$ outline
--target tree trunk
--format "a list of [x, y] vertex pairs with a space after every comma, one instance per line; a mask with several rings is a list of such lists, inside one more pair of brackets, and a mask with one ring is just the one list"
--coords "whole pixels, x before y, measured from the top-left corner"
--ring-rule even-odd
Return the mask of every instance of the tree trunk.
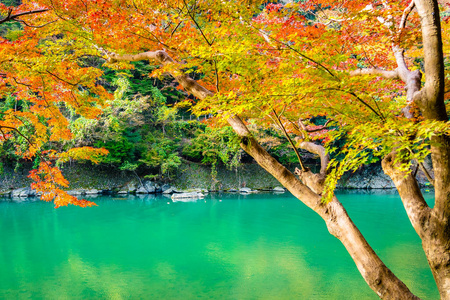
[[419, 299], [413, 295], [403, 282], [396, 277], [385, 265], [376, 254], [359, 231], [350, 218], [341, 203], [334, 197], [329, 203], [323, 203], [320, 196], [302, 183], [288, 170], [263, 149], [253, 137], [245, 125], [239, 117], [235, 116], [228, 119], [228, 123], [232, 126], [235, 131], [241, 138], [241, 147], [258, 162], [257, 163], [272, 175], [296, 197], [317, 213], [323, 218], [330, 233], [340, 240], [354, 261], [357, 267], [364, 279], [371, 289], [375, 291], [380, 298], [387, 299]]
[[[431, 137], [431, 154], [435, 177], [434, 181], [435, 191], [435, 207], [432, 209], [427, 206], [413, 175], [401, 171], [393, 164], [396, 153], [392, 153], [383, 160], [383, 168], [386, 174], [390, 176], [398, 190], [407, 213], [412, 225], [422, 240], [422, 245], [442, 299], [450, 299], [450, 228], [449, 224], [450, 214], [450, 137], [445, 135]], [[447, 122], [448, 118], [444, 101], [444, 62], [440, 22], [440, 15], [437, 0], [413, 0], [421, 19], [426, 81], [424, 87], [420, 89], [420, 79], [407, 69], [400, 51], [396, 52], [401, 77], [408, 87], [409, 100], [414, 101], [418, 106], [424, 118], [428, 120]]]

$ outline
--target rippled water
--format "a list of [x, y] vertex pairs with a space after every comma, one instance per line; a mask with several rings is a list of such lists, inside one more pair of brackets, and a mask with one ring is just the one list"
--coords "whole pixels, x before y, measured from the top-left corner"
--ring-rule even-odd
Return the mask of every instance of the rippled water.
[[[343, 246], [327, 232], [323, 221], [299, 201], [289, 195], [256, 194], [247, 196], [213, 194], [198, 202], [175, 202], [163, 197], [99, 197], [95, 200], [99, 206], [91, 208], [64, 207], [55, 210], [51, 204], [40, 202], [25, 202], [19, 203], [0, 201], [0, 299], [318, 299], [377, 299], [376, 295], [368, 288]], [[389, 267], [419, 296], [426, 299], [437, 299], [438, 294], [418, 238], [412, 228], [396, 195], [339, 194], [339, 197], [369, 242]]]

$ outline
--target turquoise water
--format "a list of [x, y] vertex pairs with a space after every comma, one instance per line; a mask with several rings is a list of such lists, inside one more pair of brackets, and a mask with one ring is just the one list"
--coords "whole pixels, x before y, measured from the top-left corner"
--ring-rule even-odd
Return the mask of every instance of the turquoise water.
[[[91, 208], [64, 207], [55, 210], [51, 204], [42, 202], [0, 202], [0, 299], [379, 299], [367, 286], [340, 242], [328, 233], [323, 221], [299, 201], [289, 195], [255, 194], [246, 196], [213, 194], [198, 202], [175, 202], [163, 197], [99, 197], [95, 200], [99, 206]], [[392, 270], [419, 296], [426, 299], [438, 299], [438, 294], [418, 238], [412, 229], [397, 195], [339, 194], [340, 199], [375, 250]]]

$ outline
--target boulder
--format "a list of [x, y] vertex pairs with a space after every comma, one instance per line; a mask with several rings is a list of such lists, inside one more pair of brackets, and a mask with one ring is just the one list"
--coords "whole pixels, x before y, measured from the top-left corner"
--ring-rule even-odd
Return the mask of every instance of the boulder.
[[91, 190], [87, 190], [84, 192], [88, 195], [95, 195], [99, 194], [99, 190], [95, 189], [89, 189]]
[[171, 187], [168, 187], [170, 188], [164, 190], [164, 188], [162, 193], [165, 194], [171, 194], [176, 193], [176, 189]]
[[143, 186], [139, 187], [136, 191], [136, 194], [147, 194], [149, 193], [147, 189]]
[[75, 190], [71, 190], [67, 191], [68, 194], [73, 196], [84, 195], [85, 193], [85, 191], [81, 189], [77, 189]]
[[19, 195], [19, 197], [24, 198], [32, 197], [36, 196], [36, 192], [30, 188], [25, 188]]
[[11, 195], [11, 191], [0, 191], [0, 197], [10, 197]]
[[254, 192], [252, 190], [252, 189], [245, 187], [241, 188], [239, 190], [240, 193], [246, 194]]
[[187, 193], [181, 193], [173, 194], [172, 197], [171, 197], [174, 202], [179, 201], [191, 201], [199, 199], [204, 198], [204, 196], [202, 193], [196, 192], [189, 192]]
[[25, 188], [20, 188], [18, 189], [14, 189], [11, 194], [11, 197], [20, 197], [21, 193], [25, 191], [27, 189]]
[[161, 189], [162, 193], [163, 193], [168, 190], [170, 189], [174, 189], [168, 184], [163, 184], [161, 187]]
[[275, 192], [280, 193], [284, 193], [285, 191], [286, 190], [282, 187], [274, 187], [272, 191]]
[[145, 181], [143, 184], [144, 189], [147, 190], [148, 193], [156, 193], [159, 188], [159, 187], [156, 183], [149, 181]]
[[126, 191], [128, 193], [135, 193], [137, 191], [137, 187], [135, 183], [133, 182], [131, 182], [127, 184], [123, 189], [118, 192], [119, 193], [123, 192], [121, 191]]

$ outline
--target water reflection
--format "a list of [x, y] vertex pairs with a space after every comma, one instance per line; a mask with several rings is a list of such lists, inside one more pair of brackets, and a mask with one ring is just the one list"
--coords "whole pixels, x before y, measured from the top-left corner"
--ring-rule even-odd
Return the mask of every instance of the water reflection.
[[[141, 195], [129, 197], [99, 197], [95, 199], [99, 206], [86, 209], [66, 207], [55, 210], [50, 202], [0, 202], [0, 235], [2, 239], [0, 250], [0, 298], [11, 299], [46, 298], [51, 299], [122, 298], [193, 299], [377, 299], [362, 279], [342, 245], [328, 233], [322, 220], [290, 195], [255, 194], [247, 195], [212, 194], [197, 202], [172, 202], [170, 198], [152, 195]], [[403, 211], [398, 197], [394, 195], [358, 195], [340, 195], [349, 212], [375, 249], [386, 262], [420, 297], [433, 299], [438, 296], [419, 242]]]

